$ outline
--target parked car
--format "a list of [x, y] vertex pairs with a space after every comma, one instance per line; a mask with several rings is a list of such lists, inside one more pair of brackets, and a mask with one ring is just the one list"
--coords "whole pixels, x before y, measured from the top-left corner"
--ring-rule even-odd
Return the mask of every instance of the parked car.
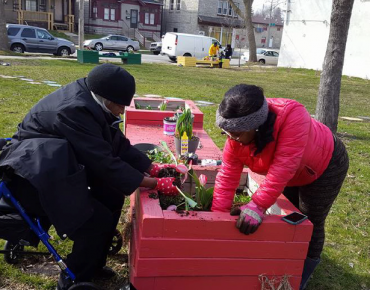
[[161, 51], [162, 47], [162, 42], [152, 42], [150, 46], [150, 51], [155, 55], [159, 55]]
[[63, 56], [67, 56], [71, 54], [75, 53], [76, 49], [75, 44], [72, 42], [62, 38], [55, 38], [45, 29], [37, 27], [25, 25], [11, 24], [6, 25], [10, 49], [14, 52], [22, 53], [25, 52], [52, 53], [55, 55]]
[[98, 51], [102, 51], [103, 49], [108, 50], [119, 50], [126, 51], [130, 52], [139, 50], [140, 49], [140, 45], [138, 41], [135, 41], [125, 36], [115, 35], [109, 35], [98, 39], [92, 39], [84, 41], [84, 47], [97, 50]]
[[177, 56], [187, 56], [199, 58], [199, 59], [208, 56], [209, 49], [211, 45], [216, 41], [221, 50], [223, 50], [218, 40], [214, 38], [206, 36], [180, 33], [167, 32], [162, 40], [162, 49], [161, 53], [168, 56], [172, 61], [176, 61]]
[[[257, 61], [262, 64], [275, 65], [277, 65], [278, 62], [279, 52], [273, 49], [258, 48], [257, 51]], [[241, 55], [241, 59], [247, 62], [249, 59], [249, 52], [244, 52], [242, 56]]]
[[[241, 60], [243, 60], [247, 62], [249, 59], [249, 51], [245, 52], [244, 52], [241, 57]], [[266, 50], [265, 48], [257, 48], [256, 51], [257, 54], [262, 54], [267, 51]]]

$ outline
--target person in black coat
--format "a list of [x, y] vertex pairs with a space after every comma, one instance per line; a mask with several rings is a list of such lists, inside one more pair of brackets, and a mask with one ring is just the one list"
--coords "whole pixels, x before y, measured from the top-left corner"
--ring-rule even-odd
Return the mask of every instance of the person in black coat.
[[[68, 256], [66, 262], [71, 271], [76, 275], [76, 282], [87, 282], [98, 276], [114, 276], [113, 270], [105, 266], [109, 247], [120, 216], [125, 196], [131, 194], [139, 187], [153, 188], [171, 194], [177, 191], [172, 178], [157, 178], [159, 168], [170, 166], [152, 164], [148, 157], [132, 146], [118, 126], [121, 121], [119, 117], [130, 103], [135, 93], [135, 78], [122, 68], [111, 64], [104, 64], [95, 67], [86, 78], [79, 79], [41, 99], [30, 111], [18, 126], [18, 132], [13, 136], [11, 144], [6, 147], [0, 157], [0, 173], [7, 175], [9, 182], [8, 187], [29, 214], [47, 217], [56, 229], [59, 236], [63, 238], [69, 237], [74, 242], [72, 252]], [[64, 290], [71, 287], [71, 283], [62, 272], [56, 289]]]
[[227, 44], [227, 45], [224, 51], [222, 52], [219, 63], [219, 68], [222, 68], [222, 66], [224, 59], [228, 59], [231, 60], [232, 54], [233, 53], [232, 48], [230, 44]]

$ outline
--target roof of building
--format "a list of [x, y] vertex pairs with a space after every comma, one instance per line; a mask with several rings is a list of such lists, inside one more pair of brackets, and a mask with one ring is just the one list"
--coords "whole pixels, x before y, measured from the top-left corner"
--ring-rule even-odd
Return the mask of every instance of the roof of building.
[[198, 22], [204, 24], [214, 24], [222, 26], [237, 27], [242, 27], [244, 26], [244, 22], [240, 20], [234, 18], [224, 17], [214, 17], [199, 15], [198, 18]]
[[283, 26], [283, 21], [280, 17], [280, 19], [272, 19], [264, 17], [261, 15], [256, 15], [252, 16], [252, 21], [253, 23], [266, 24], [275, 23], [276, 26]]
[[[225, 17], [213, 17], [201, 15], [198, 15], [198, 22], [204, 24], [210, 24], [229, 27], [244, 27], [244, 21], [235, 18]], [[258, 23], [260, 24], [264, 24], [275, 23], [276, 26], [283, 26], [283, 22], [282, 21], [277, 19], [273, 20], [270, 22], [268, 18], [267, 19], [263, 17], [259, 16], [253, 16], [252, 18], [252, 22], [256, 24]]]
[[141, 0], [145, 3], [147, 3], [154, 4], [163, 5], [160, 1], [156, 0]]

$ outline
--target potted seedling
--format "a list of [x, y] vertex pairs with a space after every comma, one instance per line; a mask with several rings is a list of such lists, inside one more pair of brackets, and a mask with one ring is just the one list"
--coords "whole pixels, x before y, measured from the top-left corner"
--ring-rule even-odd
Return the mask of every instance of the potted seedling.
[[184, 144], [184, 140], [188, 139], [187, 144], [187, 152], [191, 153], [195, 153], [196, 150], [199, 144], [199, 138], [193, 135], [193, 117], [190, 109], [188, 108], [183, 111], [181, 115], [178, 115], [176, 123], [175, 141], [176, 153], [179, 156], [186, 153], [182, 152], [181, 148]]

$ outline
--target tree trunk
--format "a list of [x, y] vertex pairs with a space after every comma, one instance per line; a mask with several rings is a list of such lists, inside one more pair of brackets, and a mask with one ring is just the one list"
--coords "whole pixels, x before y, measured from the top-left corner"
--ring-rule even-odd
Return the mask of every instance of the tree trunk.
[[254, 27], [252, 21], [252, 6], [253, 0], [244, 0], [246, 14], [245, 12], [245, 24], [247, 32], [247, 36], [249, 47], [249, 62], [257, 62], [256, 49], [256, 44], [254, 31]]
[[326, 53], [323, 66], [323, 70], [320, 81], [316, 111], [316, 118], [321, 122], [329, 127], [334, 134], [337, 130], [339, 111], [340, 91], [343, 66], [347, 39], [350, 22], [354, 0], [333, 0], [331, 16], [330, 30]]
[[0, 51], [5, 51], [9, 50], [8, 38], [6, 26], [5, 11], [5, 5], [3, 0], [0, 0]]
[[241, 11], [235, 4], [233, 0], [228, 0], [228, 1], [232, 7], [232, 8], [238, 15], [238, 16], [244, 20], [246, 31], [247, 29], [247, 36], [249, 47], [249, 61], [254, 62], [258, 61], [257, 60], [256, 53], [256, 44], [255, 40], [254, 29], [252, 21], [252, 5], [254, 0], [243, 0], [244, 6], [245, 6], [245, 10], [244, 15]]

